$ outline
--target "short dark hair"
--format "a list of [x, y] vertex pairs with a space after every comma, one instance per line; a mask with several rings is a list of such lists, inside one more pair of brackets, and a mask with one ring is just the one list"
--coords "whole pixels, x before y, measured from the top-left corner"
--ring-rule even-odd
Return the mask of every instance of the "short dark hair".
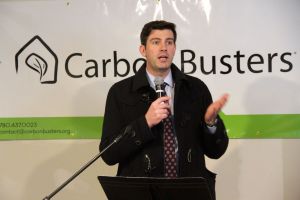
[[174, 36], [174, 42], [176, 42], [177, 35], [176, 30], [176, 25], [173, 23], [162, 20], [157, 20], [159, 21], [152, 21], [144, 25], [143, 29], [142, 30], [140, 36], [140, 40], [142, 45], [146, 46], [146, 43], [149, 36], [152, 30], [161, 30], [168, 29], [172, 31]]

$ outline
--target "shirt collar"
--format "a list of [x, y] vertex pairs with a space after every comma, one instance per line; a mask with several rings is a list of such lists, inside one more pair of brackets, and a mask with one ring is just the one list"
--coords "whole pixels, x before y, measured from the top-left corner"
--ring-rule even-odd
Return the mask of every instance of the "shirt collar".
[[[165, 78], [164, 79], [164, 83], [165, 81], [168, 85], [169, 86], [172, 88], [173, 88], [173, 80], [171, 70], [169, 70], [169, 72]], [[147, 78], [151, 87], [155, 89], [155, 85], [154, 80], [155, 80], [155, 76], [154, 76], [148, 72], [147, 68], [146, 70]]]

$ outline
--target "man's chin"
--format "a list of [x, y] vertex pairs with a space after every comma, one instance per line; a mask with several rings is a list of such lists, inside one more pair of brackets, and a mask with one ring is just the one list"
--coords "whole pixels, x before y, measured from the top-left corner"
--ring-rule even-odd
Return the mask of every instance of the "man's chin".
[[168, 70], [170, 68], [171, 64], [172, 63], [162, 63], [158, 65], [158, 68], [162, 70]]
[[169, 70], [170, 68], [170, 66], [160, 66], [158, 67], [159, 71], [164, 72]]

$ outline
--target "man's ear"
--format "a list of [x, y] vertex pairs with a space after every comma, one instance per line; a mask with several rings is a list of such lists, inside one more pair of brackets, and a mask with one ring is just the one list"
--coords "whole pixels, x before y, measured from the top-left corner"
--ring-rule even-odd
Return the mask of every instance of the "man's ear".
[[144, 45], [140, 45], [139, 50], [142, 56], [146, 57], [146, 47]]

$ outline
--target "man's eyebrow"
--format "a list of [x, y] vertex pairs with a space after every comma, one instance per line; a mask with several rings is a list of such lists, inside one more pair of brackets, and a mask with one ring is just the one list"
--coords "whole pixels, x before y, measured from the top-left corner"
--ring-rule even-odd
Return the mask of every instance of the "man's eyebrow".
[[[160, 38], [151, 38], [150, 41], [155, 40], [163, 40]], [[174, 38], [166, 38], [166, 40], [173, 40], [174, 42]]]
[[172, 38], [168, 38], [165, 40], [170, 40], [174, 41], [176, 39]]
[[159, 38], [151, 38], [150, 41], [155, 40], [162, 40]]

